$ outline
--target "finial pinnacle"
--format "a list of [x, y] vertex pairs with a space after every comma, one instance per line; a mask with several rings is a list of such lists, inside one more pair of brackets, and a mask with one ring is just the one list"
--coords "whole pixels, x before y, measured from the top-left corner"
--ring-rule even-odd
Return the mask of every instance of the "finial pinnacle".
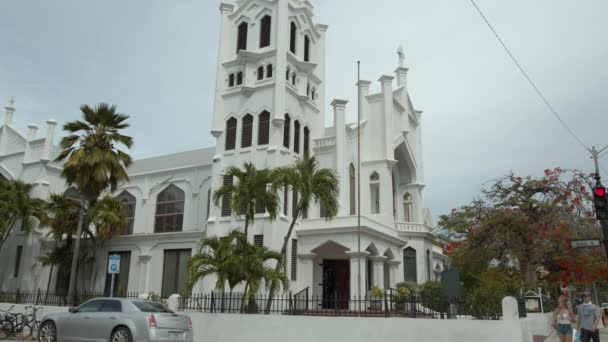
[[399, 60], [399, 67], [405, 67], [405, 55], [404, 50], [402, 45], [400, 45], [397, 50], [397, 52]]
[[13, 107], [15, 103], [15, 99], [14, 96], [11, 96], [8, 101], [8, 105], [11, 107]]

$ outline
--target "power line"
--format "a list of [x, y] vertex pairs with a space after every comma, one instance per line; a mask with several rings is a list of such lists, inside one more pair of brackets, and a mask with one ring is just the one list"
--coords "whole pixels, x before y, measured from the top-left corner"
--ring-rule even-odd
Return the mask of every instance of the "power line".
[[589, 152], [589, 148], [587, 146], [562, 119], [554, 108], [536, 85], [531, 78], [524, 69], [508, 48], [497, 32], [494, 28], [490, 23], [482, 11], [479, 7], [474, 0], [469, 0], [476, 9], [487, 25], [493, 33], [504, 49], [521, 72], [552, 113], [557, 119], [585, 150]]

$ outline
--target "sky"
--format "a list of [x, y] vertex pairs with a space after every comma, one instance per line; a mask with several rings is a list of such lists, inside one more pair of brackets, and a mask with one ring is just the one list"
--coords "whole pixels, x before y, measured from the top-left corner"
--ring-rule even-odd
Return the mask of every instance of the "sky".
[[[315, 7], [315, 22], [329, 25], [326, 62], [326, 116], [331, 126], [331, 98], [350, 99], [347, 112], [348, 121], [356, 121], [356, 60], [362, 62], [362, 78], [374, 81], [372, 91], [379, 91], [378, 77], [392, 74], [398, 63], [396, 48], [403, 44], [408, 70], [408, 88], [415, 108], [422, 111], [422, 127], [425, 182], [423, 205], [431, 209], [435, 217], [469, 203], [487, 182], [512, 172], [521, 175], [541, 176], [547, 167], [574, 168], [592, 172], [593, 165], [586, 151], [553, 116], [517, 69], [468, 0], [379, 0], [374, 2], [357, 0], [310, 0]], [[212, 146], [211, 125], [219, 33], [219, 0], [115, 0], [93, 1], [69, 0], [1, 0], [0, 8], [0, 102], [3, 106], [11, 95], [16, 99], [15, 126], [24, 129], [27, 124], [34, 123], [40, 127], [39, 136], [45, 132], [45, 121], [52, 117], [61, 124], [79, 117], [80, 104], [117, 103], [119, 111], [130, 115], [131, 127], [126, 131], [136, 139], [132, 154], [137, 159]], [[608, 123], [608, 20], [608, 2], [603, 0], [560, 1], [550, 0], [476, 0], [512, 52], [566, 123], [587, 145], [608, 146], [604, 131]], [[604, 170], [608, 170], [608, 155], [602, 163]]]

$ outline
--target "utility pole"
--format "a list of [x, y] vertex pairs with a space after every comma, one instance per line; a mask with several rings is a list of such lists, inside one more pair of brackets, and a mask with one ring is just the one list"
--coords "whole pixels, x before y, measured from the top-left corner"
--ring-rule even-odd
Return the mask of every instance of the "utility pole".
[[[605, 187], [604, 189], [601, 184], [601, 179], [599, 167], [599, 161], [600, 154], [604, 151], [608, 149], [608, 145], [599, 150], [598, 151], [594, 145], [590, 151], [592, 156], [591, 158], [594, 160], [596, 186], [594, 190], [594, 197], [597, 201], [598, 196], [599, 197], [603, 198], [604, 204], [602, 209], [598, 209], [598, 204], [596, 201], [596, 216], [600, 223], [602, 228], [603, 234], [603, 241], [606, 254], [608, 260], [608, 220], [606, 216], [608, 209], [606, 206], [608, 202], [606, 199]], [[596, 191], [599, 189], [603, 189], [603, 194], [599, 193], [602, 190]], [[598, 210], [603, 210], [603, 213], [599, 213]]]

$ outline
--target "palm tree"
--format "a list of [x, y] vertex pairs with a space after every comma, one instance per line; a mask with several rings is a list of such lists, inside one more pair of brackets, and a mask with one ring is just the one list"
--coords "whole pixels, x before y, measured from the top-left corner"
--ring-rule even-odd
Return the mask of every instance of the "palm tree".
[[[49, 234], [55, 241], [55, 245], [51, 251], [37, 258], [43, 266], [51, 266], [47, 286], [47, 294], [50, 289], [50, 284], [55, 265], [61, 270], [68, 270], [70, 266], [70, 261], [72, 257], [71, 249], [73, 238], [73, 234], [75, 234], [79, 216], [80, 206], [79, 202], [63, 194], [51, 194], [48, 202], [46, 205], [46, 214], [42, 223], [46, 226], [50, 228]], [[65, 244], [61, 244], [64, 235], [67, 236]]]
[[200, 242], [197, 253], [189, 260], [189, 279], [186, 292], [190, 293], [197, 282], [208, 276], [213, 275], [217, 277], [215, 288], [223, 292], [225, 287], [226, 282], [228, 282], [231, 293], [235, 286], [244, 280], [241, 264], [240, 255], [236, 249], [237, 247], [236, 240], [242, 233], [235, 230], [225, 237], [217, 237], [205, 238]]
[[270, 220], [274, 220], [278, 214], [279, 202], [279, 198], [275, 187], [269, 189], [267, 185], [272, 184], [272, 172], [268, 170], [257, 170], [255, 166], [251, 163], [245, 163], [243, 171], [237, 167], [229, 167], [222, 176], [222, 179], [229, 177], [238, 181], [236, 183], [222, 185], [219, 189], [214, 192], [214, 203], [218, 207], [224, 196], [230, 196], [231, 200], [230, 206], [234, 212], [245, 215], [245, 225], [244, 229], [245, 237], [247, 237], [249, 224], [254, 222], [256, 212], [256, 208], [264, 208], [269, 214]]
[[20, 221], [22, 231], [30, 231], [33, 225], [32, 217], [42, 221], [44, 217], [44, 213], [45, 201], [31, 196], [33, 185], [17, 180], [6, 182], [4, 181], [0, 182], [0, 250], [8, 238], [16, 223]]
[[[292, 165], [279, 168], [274, 171], [273, 178], [274, 179], [273, 186], [276, 189], [285, 187], [289, 187], [293, 192], [297, 192], [299, 196], [299, 200], [295, 208], [290, 226], [285, 236], [278, 261], [276, 265], [275, 271], [280, 271], [284, 266], [288, 243], [295, 225], [302, 213], [307, 211], [314, 199], [314, 203], [322, 203], [325, 209], [326, 220], [330, 220], [337, 215], [339, 207], [338, 199], [339, 189], [339, 181], [337, 176], [333, 170], [325, 168], [320, 169], [319, 164], [315, 157], [309, 157], [305, 156], [304, 159], [299, 159]], [[266, 306], [266, 313], [269, 313], [277, 284], [273, 283], [270, 288], [269, 296]]]
[[96, 229], [96, 236], [102, 239], [102, 241], [111, 239], [115, 235], [119, 234], [121, 230], [127, 223], [127, 219], [124, 204], [120, 199], [112, 196], [106, 195], [95, 203], [89, 212], [89, 221], [93, 223]]
[[86, 218], [86, 211], [94, 207], [101, 194], [108, 189], [115, 192], [119, 183], [128, 181], [127, 167], [132, 164], [132, 158], [118, 147], [121, 146], [130, 148], [134, 142], [131, 137], [119, 133], [130, 125], [126, 122], [129, 116], [116, 112], [116, 106], [102, 103], [93, 108], [87, 105], [80, 106], [83, 119], [66, 123], [63, 128], [70, 134], [63, 138], [60, 143], [62, 150], [55, 161], [64, 163], [62, 173], [68, 186], [75, 185], [83, 198], [76, 238], [70, 277], [70, 283], [68, 292], [71, 300], [75, 285], [75, 275], [78, 262], [81, 234], [83, 225], [87, 227]]
[[[238, 245], [244, 250], [240, 253], [242, 257], [242, 265], [244, 272], [245, 289], [241, 305], [242, 311], [249, 312], [256, 312], [257, 310], [254, 298], [264, 284], [267, 289], [274, 284], [280, 284], [286, 290], [289, 286], [289, 281], [284, 273], [271, 267], [266, 266], [270, 260], [278, 262], [281, 258], [281, 254], [275, 251], [270, 250], [266, 247], [248, 243], [244, 239], [244, 234], [236, 239], [242, 239]], [[245, 305], [246, 300], [248, 304]]]

